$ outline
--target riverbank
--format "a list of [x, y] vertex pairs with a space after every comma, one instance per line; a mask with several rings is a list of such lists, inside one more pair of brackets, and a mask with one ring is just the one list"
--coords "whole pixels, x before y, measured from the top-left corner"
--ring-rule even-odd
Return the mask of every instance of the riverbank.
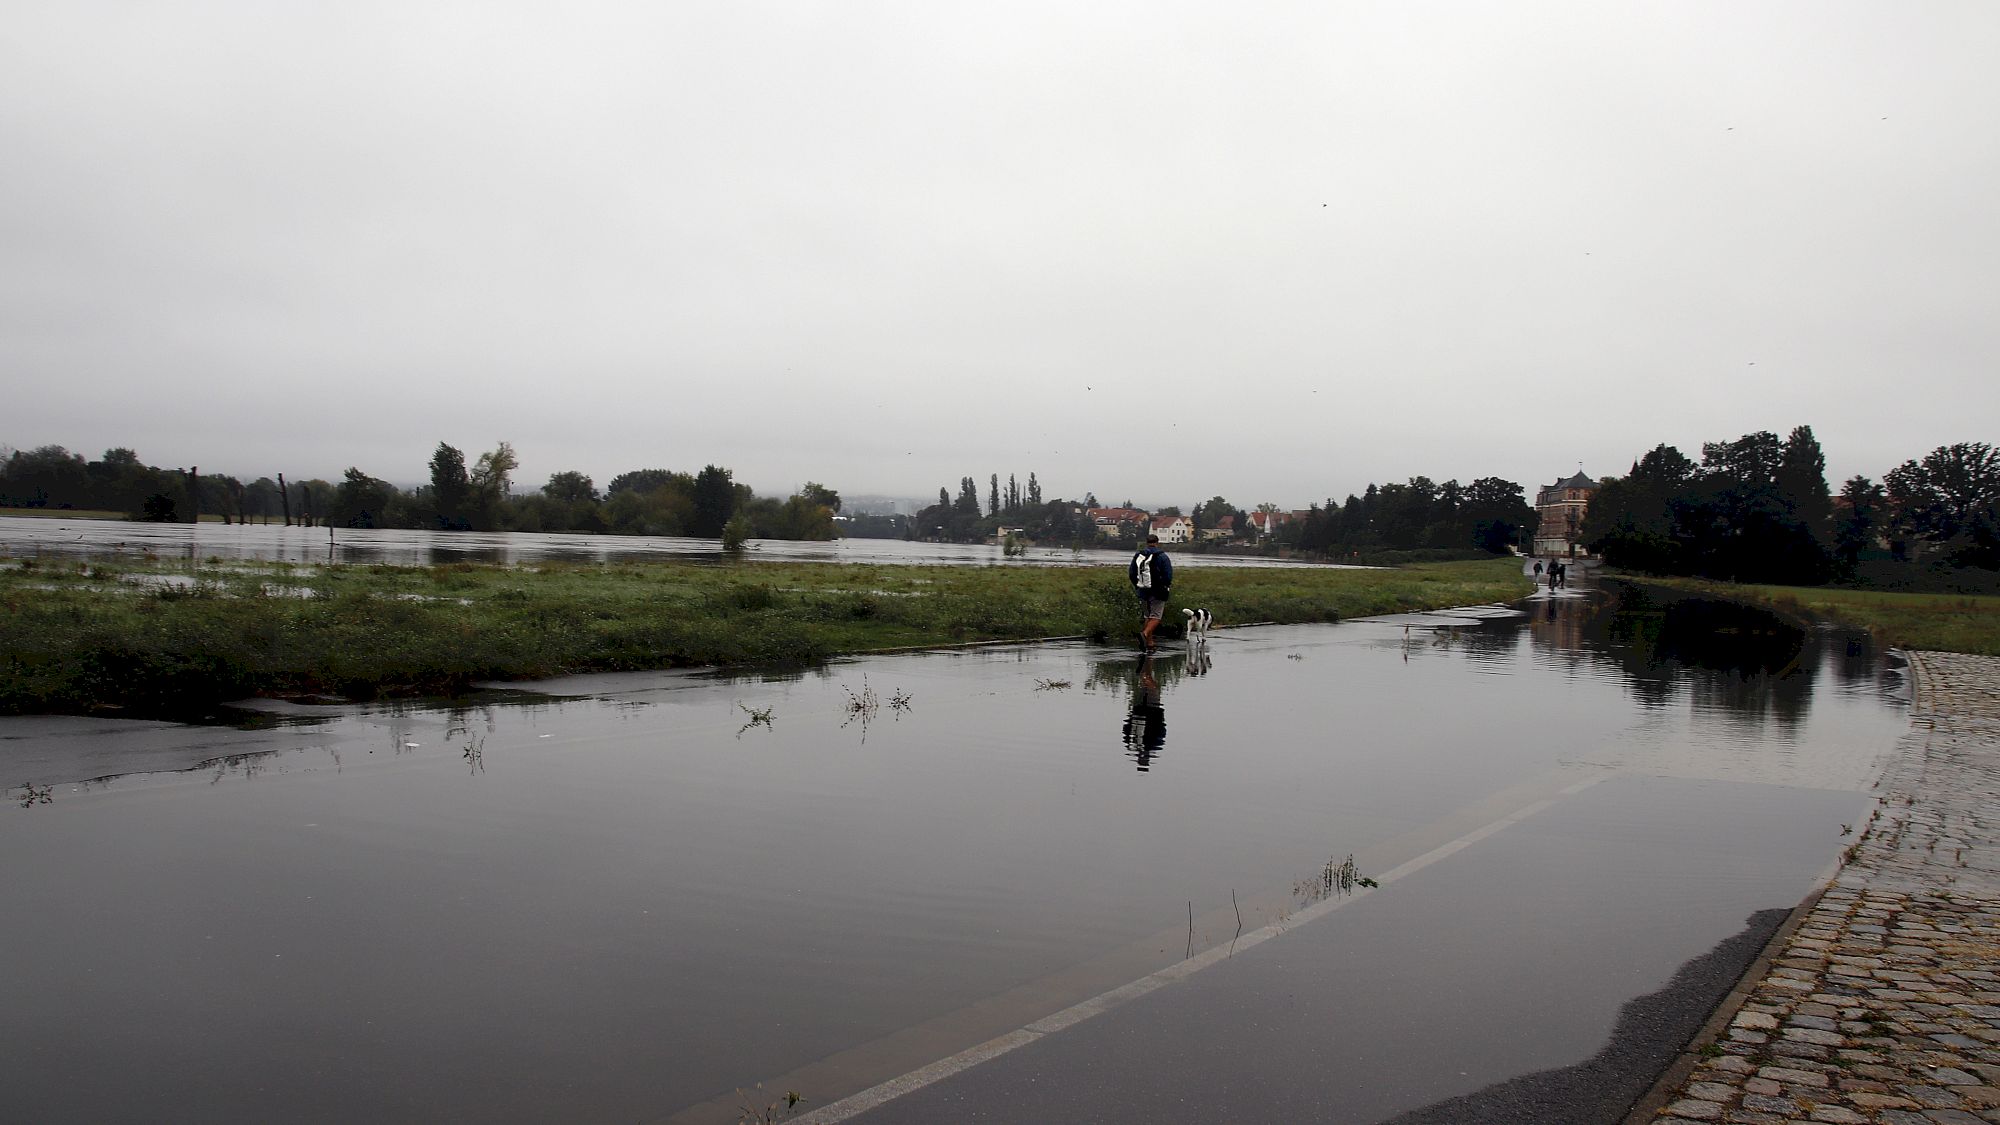
[[1829, 618], [1867, 631], [1885, 645], [1918, 650], [2000, 656], [2000, 596], [1885, 592], [1825, 587], [1801, 587], [1729, 583], [1687, 578], [1658, 578], [1621, 575], [1632, 582], [1666, 586], [1718, 598], [1751, 603], [1803, 616]]
[[1995, 975], [2000, 948], [2000, 829], [1991, 812], [2000, 805], [2000, 660], [1960, 654], [1913, 652], [1917, 689], [1910, 728], [1882, 781], [1877, 808], [1843, 856], [1843, 867], [1829, 888], [1795, 915], [1796, 924], [1752, 973], [1655, 1091], [1627, 1118], [1627, 1125], [1692, 1125], [1696, 1122], [1810, 1121], [1910, 1125], [2000, 1120], [2000, 982]]
[[[1122, 573], [1105, 569], [744, 563], [720, 566], [670, 562], [606, 565], [392, 567], [371, 565], [52, 563], [21, 559], [0, 565], [0, 714], [118, 711], [159, 717], [201, 713], [231, 699], [257, 695], [366, 697], [452, 694], [478, 681], [544, 678], [572, 673], [711, 665], [798, 663], [892, 648], [1075, 635], [1118, 641], [1137, 637], [1136, 609]], [[1384, 570], [1188, 567], [1178, 577], [1167, 627], [1178, 633], [1180, 606], [1206, 606], [1221, 624], [1331, 622], [1355, 616], [1511, 600], [1531, 590], [1514, 558]]]

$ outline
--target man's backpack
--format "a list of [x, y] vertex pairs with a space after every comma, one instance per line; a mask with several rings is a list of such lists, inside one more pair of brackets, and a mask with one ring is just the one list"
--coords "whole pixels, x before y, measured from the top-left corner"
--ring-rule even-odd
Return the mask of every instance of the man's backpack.
[[1144, 551], [1135, 554], [1131, 564], [1133, 575], [1133, 583], [1137, 589], [1146, 590], [1152, 587], [1151, 555]]

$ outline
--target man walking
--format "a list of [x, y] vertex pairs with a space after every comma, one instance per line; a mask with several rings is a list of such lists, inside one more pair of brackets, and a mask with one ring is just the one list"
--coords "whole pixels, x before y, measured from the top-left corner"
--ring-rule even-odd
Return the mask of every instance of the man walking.
[[1141, 605], [1142, 617], [1141, 637], [1145, 650], [1155, 650], [1154, 633], [1159, 625], [1170, 594], [1173, 570], [1170, 558], [1160, 547], [1158, 535], [1148, 535], [1145, 546], [1133, 556], [1128, 568], [1130, 580]]

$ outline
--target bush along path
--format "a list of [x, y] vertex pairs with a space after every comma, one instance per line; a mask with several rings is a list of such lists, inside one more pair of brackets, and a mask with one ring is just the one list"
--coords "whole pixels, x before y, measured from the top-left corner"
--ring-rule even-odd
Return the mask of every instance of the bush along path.
[[1917, 684], [1911, 724], [1883, 778], [1874, 817], [1845, 854], [1845, 864], [1758, 976], [1755, 969], [1739, 1008], [1724, 1012], [1627, 1125], [1688, 1125], [1693, 1122], [1972, 1125], [2000, 1122], [2000, 657], [1919, 652], [1910, 654]]

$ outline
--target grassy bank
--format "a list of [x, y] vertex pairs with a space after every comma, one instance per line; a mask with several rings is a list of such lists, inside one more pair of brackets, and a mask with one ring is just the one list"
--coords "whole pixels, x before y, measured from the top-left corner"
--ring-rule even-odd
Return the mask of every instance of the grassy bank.
[[[885, 567], [758, 563], [722, 566], [670, 563], [522, 568], [476, 565], [434, 567], [238, 565], [40, 564], [24, 560], [0, 565], [0, 713], [71, 712], [116, 706], [143, 713], [181, 713], [252, 694], [373, 696], [450, 693], [478, 680], [535, 678], [568, 673], [700, 665], [795, 662], [896, 647], [1071, 635], [1120, 640], [1136, 637], [1135, 603], [1119, 570], [1022, 567]], [[1168, 622], [1177, 630], [1180, 606], [1206, 605], [1220, 622], [1317, 622], [1390, 611], [1490, 602], [1527, 593], [1517, 560], [1502, 559], [1382, 571], [1258, 568], [1182, 568]]]
[[2000, 597], [1985, 595], [1904, 593], [1828, 588], [1735, 584], [1692, 579], [1648, 579], [1642, 581], [1834, 620], [1866, 630], [1885, 643], [1907, 648], [2000, 656]]

